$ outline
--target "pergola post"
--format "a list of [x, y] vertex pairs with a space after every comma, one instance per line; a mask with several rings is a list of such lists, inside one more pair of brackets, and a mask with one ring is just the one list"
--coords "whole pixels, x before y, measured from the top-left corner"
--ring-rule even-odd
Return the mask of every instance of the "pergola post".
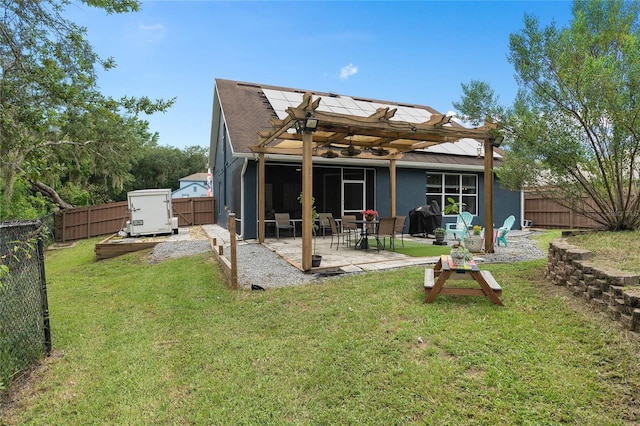
[[312, 242], [313, 236], [312, 232], [313, 228], [312, 207], [312, 193], [313, 189], [312, 180], [312, 158], [313, 132], [305, 130], [303, 133], [302, 182], [302, 270], [309, 271], [312, 266]]
[[390, 213], [391, 217], [396, 217], [396, 159], [391, 159], [389, 164], [390, 182]]
[[493, 204], [494, 196], [493, 191], [494, 187], [493, 160], [493, 145], [491, 139], [484, 139], [484, 183], [485, 227], [484, 237], [485, 247], [485, 253], [494, 253], [494, 244], [493, 240], [494, 226], [494, 215]]
[[264, 153], [259, 153], [258, 160], [259, 158], [258, 165], [258, 240], [260, 244], [264, 243], [265, 237], [265, 162]]

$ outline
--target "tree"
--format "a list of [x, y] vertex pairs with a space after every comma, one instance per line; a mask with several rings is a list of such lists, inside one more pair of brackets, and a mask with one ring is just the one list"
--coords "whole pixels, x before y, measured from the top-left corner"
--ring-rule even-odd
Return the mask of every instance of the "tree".
[[573, 19], [567, 28], [559, 28], [553, 23], [542, 29], [534, 16], [525, 15], [523, 30], [510, 36], [510, 62], [515, 68], [519, 91], [512, 107], [499, 106], [497, 97], [487, 83], [475, 81], [463, 86], [463, 98], [454, 106], [469, 120], [478, 122], [486, 118], [496, 123], [506, 137], [505, 166], [497, 171], [499, 178], [512, 189], [525, 187], [533, 189], [611, 230], [637, 229], [640, 225], [639, 169], [640, 131], [640, 37], [638, 22], [638, 2], [606, 1], [575, 1], [572, 8]]
[[132, 172], [135, 180], [129, 190], [151, 188], [164, 188], [179, 189], [179, 179], [191, 174], [206, 171], [207, 158], [207, 149], [197, 146], [191, 146], [181, 150], [175, 147], [157, 146], [145, 148], [143, 155], [136, 161], [136, 166]]
[[[149, 114], [166, 110], [174, 101], [152, 100], [145, 97], [114, 99], [102, 95], [97, 88], [96, 67], [101, 66], [108, 70], [115, 66], [113, 58], [101, 59], [93, 51], [92, 47], [84, 38], [86, 30], [63, 18], [61, 14], [69, 0], [0, 0], [2, 7], [0, 15], [0, 179], [4, 196], [0, 202], [0, 217], [11, 203], [14, 184], [19, 178], [28, 181], [34, 190], [39, 191], [61, 208], [71, 206], [61, 198], [54, 188], [66, 180], [81, 182], [93, 174], [99, 174], [115, 187], [121, 187], [130, 176], [131, 161], [137, 157], [145, 144], [155, 143], [156, 135], [150, 134], [147, 122], [139, 118], [140, 113]], [[86, 5], [103, 8], [108, 14], [138, 11], [139, 0], [82, 0]]]

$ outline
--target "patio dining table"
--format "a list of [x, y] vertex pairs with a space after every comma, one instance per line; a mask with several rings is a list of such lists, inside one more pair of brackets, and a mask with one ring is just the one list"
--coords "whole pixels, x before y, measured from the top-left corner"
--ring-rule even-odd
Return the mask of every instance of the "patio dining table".
[[355, 249], [368, 250], [369, 248], [368, 238], [369, 236], [369, 228], [371, 227], [366, 225], [373, 225], [374, 229], [378, 225], [379, 221], [378, 219], [372, 220], [359, 219], [352, 222], [358, 224], [362, 224], [362, 232], [361, 232], [358, 240], [355, 245]]

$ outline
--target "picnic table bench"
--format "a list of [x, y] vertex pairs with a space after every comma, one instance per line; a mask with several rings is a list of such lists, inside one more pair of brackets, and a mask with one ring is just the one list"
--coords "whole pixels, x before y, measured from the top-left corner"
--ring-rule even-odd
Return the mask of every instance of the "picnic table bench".
[[[487, 296], [495, 305], [504, 306], [499, 297], [502, 293], [502, 289], [489, 271], [481, 271], [473, 260], [462, 264], [456, 264], [449, 255], [442, 255], [436, 264], [434, 268], [426, 268], [425, 272], [424, 285], [426, 296], [424, 303], [432, 303], [439, 294]], [[480, 288], [460, 287], [445, 287], [444, 284], [448, 279], [461, 279], [474, 280], [478, 284]]]

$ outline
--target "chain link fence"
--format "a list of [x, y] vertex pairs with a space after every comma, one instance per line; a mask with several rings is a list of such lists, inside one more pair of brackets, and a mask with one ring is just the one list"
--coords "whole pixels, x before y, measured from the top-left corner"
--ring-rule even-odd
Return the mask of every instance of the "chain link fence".
[[0, 222], [0, 392], [7, 389], [9, 383], [22, 371], [51, 351], [51, 340], [49, 322], [48, 304], [44, 264], [44, 239], [46, 232], [41, 221], [21, 221], [19, 222]]

